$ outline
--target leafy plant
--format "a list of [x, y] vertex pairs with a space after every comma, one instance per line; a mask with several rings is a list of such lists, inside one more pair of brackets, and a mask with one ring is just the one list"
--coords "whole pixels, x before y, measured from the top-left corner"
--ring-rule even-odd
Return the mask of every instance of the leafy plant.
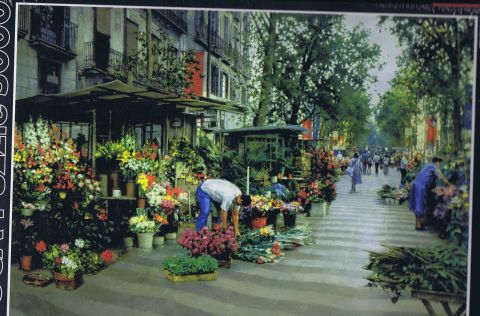
[[393, 295], [392, 302], [396, 302], [403, 291], [408, 287], [413, 289], [435, 291], [456, 294], [465, 294], [467, 282], [467, 269], [468, 255], [465, 249], [453, 247], [438, 247], [430, 249], [389, 246], [385, 246], [388, 250], [381, 252], [369, 251], [369, 262], [364, 268], [373, 272], [367, 277], [369, 287], [380, 287], [385, 290], [391, 291]]
[[166, 258], [163, 264], [163, 268], [173, 275], [181, 276], [186, 275], [199, 274], [203, 274], [215, 272], [218, 268], [218, 261], [212, 257], [205, 255], [193, 258], [189, 257], [181, 257], [177, 256]]

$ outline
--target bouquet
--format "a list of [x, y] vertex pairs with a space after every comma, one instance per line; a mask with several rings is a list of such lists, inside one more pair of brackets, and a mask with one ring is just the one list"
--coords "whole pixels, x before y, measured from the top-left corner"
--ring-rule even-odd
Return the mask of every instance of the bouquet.
[[159, 223], [161, 223], [161, 222], [150, 219], [148, 217], [144, 209], [137, 209], [137, 215], [130, 218], [129, 221], [129, 226], [131, 231], [135, 233], [154, 233], [158, 231], [159, 227]]

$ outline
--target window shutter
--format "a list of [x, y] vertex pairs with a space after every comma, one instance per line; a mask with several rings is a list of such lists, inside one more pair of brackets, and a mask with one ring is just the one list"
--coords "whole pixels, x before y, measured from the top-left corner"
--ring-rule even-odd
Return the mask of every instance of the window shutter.
[[96, 8], [96, 27], [97, 31], [105, 35], [110, 35], [110, 9], [108, 8]]

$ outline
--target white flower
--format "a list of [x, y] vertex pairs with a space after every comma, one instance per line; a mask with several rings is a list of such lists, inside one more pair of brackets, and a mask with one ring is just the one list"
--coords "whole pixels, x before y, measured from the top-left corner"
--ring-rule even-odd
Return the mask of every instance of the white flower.
[[75, 246], [79, 248], [84, 248], [85, 244], [85, 241], [82, 239], [76, 239], [75, 242]]
[[84, 175], [79, 173], [77, 176], [77, 178], [81, 180], [84, 179]]
[[94, 198], [95, 197], [91, 194], [89, 194], [88, 197], [88, 199], [93, 200]]
[[76, 270], [78, 267], [77, 263], [70, 259], [71, 258], [66, 257], [62, 257], [61, 259], [62, 265], [63, 265], [72, 270]]
[[91, 192], [92, 191], [94, 190], [94, 186], [90, 184], [89, 186], [88, 184], [88, 188]]
[[81, 182], [78, 183], [78, 186], [81, 188], [83, 188], [84, 184], [85, 183], [81, 181]]
[[91, 182], [91, 180], [89, 179], [85, 179], [85, 183], [88, 184], [92, 183]]

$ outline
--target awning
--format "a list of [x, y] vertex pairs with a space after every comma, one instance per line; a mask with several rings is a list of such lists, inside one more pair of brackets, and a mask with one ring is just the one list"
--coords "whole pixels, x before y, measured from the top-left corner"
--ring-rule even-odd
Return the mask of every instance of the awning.
[[262, 132], [263, 133], [285, 132], [298, 133], [302, 133], [308, 130], [300, 125], [284, 125], [282, 126], [257, 126], [240, 128], [232, 129], [226, 129], [216, 130], [215, 133], [227, 134], [225, 133], [232, 134], [258, 133]]
[[137, 86], [124, 83], [119, 80], [109, 82], [69, 92], [56, 94], [40, 94], [32, 97], [16, 100], [16, 106], [22, 108], [33, 105], [44, 106], [80, 106], [85, 109], [121, 102], [122, 105], [137, 105], [147, 103], [153, 105], [172, 105], [178, 108], [187, 108], [192, 111], [209, 110], [241, 111], [239, 109], [225, 102], [202, 97], [182, 97], [153, 87]]

